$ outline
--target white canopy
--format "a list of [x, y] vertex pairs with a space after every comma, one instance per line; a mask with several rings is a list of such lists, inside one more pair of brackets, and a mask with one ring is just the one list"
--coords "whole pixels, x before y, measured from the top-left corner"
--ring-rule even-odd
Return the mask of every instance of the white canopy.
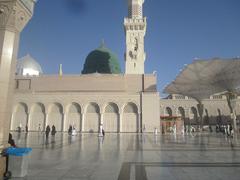
[[191, 97], [199, 101], [206, 98], [209, 98], [209, 96], [214, 94], [227, 92], [238, 93], [240, 89], [240, 58], [235, 58], [233, 59], [222, 59], [200, 60], [196, 60], [191, 64], [187, 65], [183, 70], [176, 78], [175, 80], [164, 89], [164, 92], [170, 94], [180, 94]]

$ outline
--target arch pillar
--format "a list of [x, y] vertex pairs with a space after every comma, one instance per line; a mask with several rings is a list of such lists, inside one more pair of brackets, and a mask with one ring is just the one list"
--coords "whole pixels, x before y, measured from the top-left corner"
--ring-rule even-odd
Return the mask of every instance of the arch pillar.
[[11, 117], [10, 130], [15, 130], [13, 127], [14, 114], [14, 113], [13, 111]]
[[81, 123], [80, 121], [81, 124], [80, 129], [81, 132], [84, 132], [84, 126], [86, 114], [84, 112], [80, 114], [81, 119]]
[[67, 119], [68, 113], [66, 112], [64, 113], [62, 113], [62, 131], [64, 131], [68, 128], [67, 125]]
[[102, 112], [98, 113], [100, 114], [100, 118], [98, 128], [99, 133], [100, 131], [100, 125], [103, 125], [103, 121], [104, 113]]
[[43, 115], [45, 115], [44, 118], [45, 116], [44, 123], [44, 130], [45, 130], [48, 124], [49, 113], [47, 112]]
[[123, 114], [122, 113], [118, 113], [118, 132], [117, 130], [118, 133], [122, 132], [122, 120]]
[[62, 114], [61, 130], [62, 132], [66, 129], [63, 128], [65, 128], [67, 120], [67, 117], [68, 113], [64, 112]]
[[82, 126], [82, 113], [79, 113], [79, 117], [78, 130], [79, 132], [83, 131], [81, 130]]
[[44, 114], [44, 121], [42, 127], [42, 131], [45, 131], [47, 125], [47, 121], [48, 115], [45, 111]]
[[26, 126], [28, 127], [29, 130], [30, 118], [30, 112], [29, 114], [27, 111], [26, 116], [27, 114], [26, 125], [25, 127], [23, 127], [26, 131]]
[[139, 111], [137, 114], [137, 133], [140, 133], [141, 131], [141, 122], [142, 124], [141, 119], [141, 114]]

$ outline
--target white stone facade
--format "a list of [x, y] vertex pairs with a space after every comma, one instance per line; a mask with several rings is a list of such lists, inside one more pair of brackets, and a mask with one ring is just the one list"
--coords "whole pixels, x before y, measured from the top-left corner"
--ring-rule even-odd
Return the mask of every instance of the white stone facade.
[[[183, 120], [186, 120], [186, 125], [198, 125], [200, 120], [197, 105], [198, 104], [196, 100], [184, 96], [178, 95], [171, 95], [173, 96], [169, 99], [160, 99], [160, 112], [161, 116], [178, 116], [182, 117]], [[207, 125], [226, 124], [232, 121], [230, 111], [225, 97], [223, 96], [212, 96], [208, 99], [206, 99], [202, 102], [204, 106], [203, 117], [203, 125]], [[240, 101], [238, 98], [236, 103], [237, 105], [237, 115], [240, 115]], [[238, 122], [239, 124], [239, 119]]]
[[[12, 116], [11, 130], [16, 130], [20, 124], [23, 129], [27, 124], [30, 131], [38, 131], [40, 126], [41, 130], [45, 129], [46, 125], [55, 125], [58, 131], [67, 131], [70, 125], [74, 126], [78, 132], [98, 132], [101, 123], [106, 132], [111, 132], [115, 133], [122, 132], [141, 132], [145, 126], [146, 132], [153, 132], [155, 128], [161, 130], [160, 124], [161, 116], [181, 116], [186, 125], [195, 125], [199, 124], [199, 117], [196, 100], [179, 95], [174, 95], [169, 99], [160, 99], [156, 87], [156, 77], [153, 75], [109, 75], [91, 74], [93, 75], [69, 76], [60, 76], [56, 75], [35, 77], [16, 76], [16, 87], [14, 99], [14, 104]], [[214, 96], [203, 101], [204, 106], [203, 123], [205, 125], [225, 124], [230, 122], [231, 118], [227, 103], [225, 97]], [[237, 100], [237, 107], [240, 107], [240, 102]], [[238, 115], [240, 111], [236, 111]]]
[[[0, 105], [0, 150], [6, 146], [8, 146], [9, 126], [10, 126], [12, 99], [14, 87], [14, 83], [15, 69], [18, 49], [20, 33], [31, 18], [33, 13], [34, 1], [29, 1], [27, 7], [26, 4], [27, 0], [23, 1], [17, 0], [0, 0], [0, 100], [1, 98]], [[31, 5], [32, 9], [28, 9], [29, 5]]]
[[106, 75], [94, 74], [92, 75], [70, 76], [48, 76], [30, 77], [18, 76], [16, 79], [16, 87], [12, 117], [11, 130], [16, 130], [20, 125], [24, 128], [27, 124], [30, 131], [37, 131], [40, 125], [41, 129], [45, 129], [46, 125], [55, 125], [58, 131], [67, 131], [70, 124], [81, 132], [98, 132], [101, 123], [106, 132], [141, 132], [143, 124], [149, 131], [153, 131], [155, 127], [159, 127], [159, 95], [156, 89], [156, 77], [153, 75]]

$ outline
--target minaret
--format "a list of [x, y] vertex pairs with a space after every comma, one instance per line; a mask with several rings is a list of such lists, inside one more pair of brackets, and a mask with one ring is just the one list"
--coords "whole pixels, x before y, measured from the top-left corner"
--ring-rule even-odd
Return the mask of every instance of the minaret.
[[128, 0], [128, 17], [124, 19], [124, 24], [126, 37], [126, 41], [125, 66], [125, 73], [128, 74], [144, 74], [144, 64], [146, 56], [144, 49], [144, 38], [146, 31], [146, 17], [143, 17], [143, 6], [144, 0]]

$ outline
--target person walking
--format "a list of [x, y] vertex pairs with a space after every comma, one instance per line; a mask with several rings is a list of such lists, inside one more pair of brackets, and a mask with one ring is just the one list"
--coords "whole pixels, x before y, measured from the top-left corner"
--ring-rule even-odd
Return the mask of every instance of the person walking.
[[55, 136], [56, 132], [56, 128], [53, 124], [51, 134], [53, 136]]
[[25, 132], [28, 133], [28, 125], [26, 125], [25, 128]]
[[234, 138], [233, 137], [233, 135], [234, 133], [232, 125], [230, 123], [230, 129], [229, 127], [230, 133], [230, 137]]
[[105, 136], [105, 132], [103, 128], [102, 131], [103, 136]]
[[38, 127], [38, 133], [41, 133], [41, 124], [39, 124]]
[[12, 147], [16, 148], [17, 147], [13, 138], [12, 139], [12, 135], [13, 134], [9, 133], [9, 137], [8, 142], [11, 146]]
[[46, 128], [46, 138], [50, 137], [49, 136], [49, 134], [51, 130], [49, 124]]
[[72, 131], [73, 129], [72, 125], [70, 125], [68, 130], [68, 134], [71, 135], [72, 135]]
[[73, 126], [72, 132], [72, 136], [76, 136], [77, 134], [77, 132], [75, 126]]
[[228, 124], [227, 127], [227, 136], [230, 136], [230, 124]]

